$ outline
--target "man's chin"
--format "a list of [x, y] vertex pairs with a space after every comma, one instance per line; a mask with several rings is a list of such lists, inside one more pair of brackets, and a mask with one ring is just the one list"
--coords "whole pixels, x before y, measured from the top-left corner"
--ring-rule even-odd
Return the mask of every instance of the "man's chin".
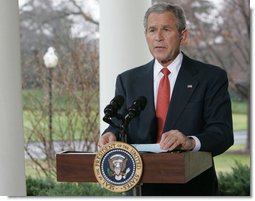
[[167, 59], [165, 57], [156, 55], [154, 57], [160, 62], [166, 61]]
[[165, 67], [166, 67], [170, 64], [171, 64], [173, 60], [170, 59], [166, 60], [159, 60], [157, 59], [160, 64]]
[[155, 57], [161, 64], [165, 64], [169, 62], [170, 60], [163, 57]]

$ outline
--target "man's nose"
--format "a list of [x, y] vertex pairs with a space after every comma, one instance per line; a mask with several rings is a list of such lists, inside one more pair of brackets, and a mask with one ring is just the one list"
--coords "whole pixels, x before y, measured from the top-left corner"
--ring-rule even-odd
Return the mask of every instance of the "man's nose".
[[160, 30], [156, 32], [155, 39], [158, 41], [162, 41], [163, 39], [162, 31]]

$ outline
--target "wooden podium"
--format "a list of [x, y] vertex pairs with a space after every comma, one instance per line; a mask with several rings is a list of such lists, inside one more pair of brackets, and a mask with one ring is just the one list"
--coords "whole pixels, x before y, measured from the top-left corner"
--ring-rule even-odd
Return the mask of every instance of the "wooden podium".
[[[140, 153], [143, 161], [143, 174], [141, 179], [141, 183], [185, 183], [197, 176], [204, 171], [212, 166], [212, 157], [210, 153], [206, 152], [184, 152], [178, 153], [175, 152], [171, 153]], [[93, 166], [94, 160], [96, 153], [74, 152], [64, 152], [56, 155], [57, 171], [57, 181], [64, 182], [97, 182], [97, 181], [94, 175]]]

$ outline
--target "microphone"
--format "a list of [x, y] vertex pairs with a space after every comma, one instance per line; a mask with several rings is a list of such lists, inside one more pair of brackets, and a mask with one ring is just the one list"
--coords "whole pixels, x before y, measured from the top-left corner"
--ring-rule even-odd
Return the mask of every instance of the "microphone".
[[147, 99], [143, 96], [139, 96], [141, 97], [138, 97], [128, 109], [128, 112], [125, 117], [125, 125], [127, 126], [131, 120], [140, 114], [142, 110], [144, 110], [145, 107], [147, 103]]
[[107, 123], [109, 122], [109, 118], [113, 117], [117, 115], [117, 111], [120, 109], [124, 102], [124, 98], [120, 95], [118, 95], [114, 97], [110, 102], [110, 104], [105, 107], [104, 111], [105, 117], [104, 115], [103, 120], [107, 122]]

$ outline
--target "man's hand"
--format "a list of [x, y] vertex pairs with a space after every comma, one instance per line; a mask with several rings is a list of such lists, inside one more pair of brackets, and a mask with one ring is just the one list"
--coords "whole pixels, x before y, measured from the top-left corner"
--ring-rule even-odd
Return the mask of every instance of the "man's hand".
[[190, 151], [194, 149], [195, 145], [195, 140], [192, 138], [188, 137], [179, 131], [177, 130], [170, 130], [170, 131], [163, 133], [162, 136], [160, 143], [160, 148], [163, 150], [167, 150], [171, 151], [175, 149], [176, 148], [180, 148], [181, 150]]
[[98, 143], [98, 149], [99, 149], [104, 145], [106, 144], [117, 140], [116, 136], [112, 133], [110, 132], [108, 132], [106, 133], [101, 136], [100, 137]]

